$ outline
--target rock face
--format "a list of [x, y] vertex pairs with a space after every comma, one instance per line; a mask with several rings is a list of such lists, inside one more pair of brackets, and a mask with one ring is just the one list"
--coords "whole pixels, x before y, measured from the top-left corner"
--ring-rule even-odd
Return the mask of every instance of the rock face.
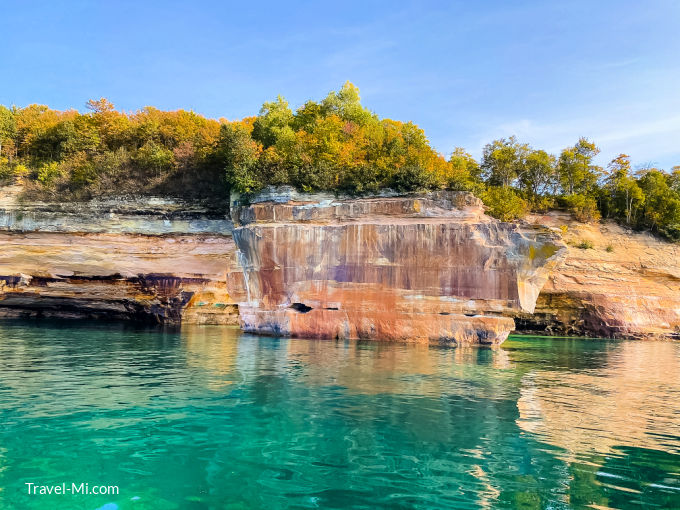
[[[627, 338], [663, 337], [680, 338], [680, 246], [654, 238], [651, 234], [631, 232], [612, 222], [601, 224], [585, 224], [576, 222], [564, 213], [554, 212], [530, 218], [531, 222], [564, 230], [564, 239], [568, 245], [565, 261], [549, 278], [538, 299], [534, 315], [524, 314], [516, 321], [521, 331], [545, 334]], [[594, 246], [588, 249], [578, 248], [585, 240]]]
[[[249, 332], [303, 337], [367, 339], [468, 344], [499, 344], [516, 325], [519, 331], [542, 334], [632, 338], [659, 337], [680, 338], [680, 247], [645, 234], [629, 232], [614, 223], [582, 224], [559, 212], [532, 217], [520, 225], [499, 222], [484, 215], [480, 201], [466, 193], [438, 192], [417, 196], [386, 195], [367, 199], [300, 194], [291, 189], [268, 190], [246, 204], [232, 203], [235, 226], [222, 209], [167, 199], [115, 199], [84, 203], [23, 203], [18, 199], [19, 187], [0, 188], [0, 317], [55, 317], [129, 319], [155, 323], [239, 324]], [[577, 248], [584, 240], [594, 245], [592, 249]]]
[[241, 325], [244, 330], [257, 333], [318, 338], [348, 338], [466, 344], [500, 344], [514, 328], [512, 316], [521, 311], [532, 312], [538, 295], [550, 272], [561, 260], [564, 249], [556, 234], [539, 228], [523, 228], [486, 217], [480, 200], [466, 193], [436, 192], [420, 196], [338, 200], [317, 195], [311, 201], [289, 196], [281, 200], [269, 191], [264, 197], [252, 199], [250, 205], [233, 204], [234, 238], [243, 272], [245, 294], [241, 294], [240, 276], [229, 279], [231, 296], [238, 300]]
[[163, 324], [190, 323], [237, 324], [237, 307], [226, 290], [226, 277], [235, 248], [231, 234], [231, 221], [199, 207], [159, 200], [146, 202], [124, 201], [72, 204], [21, 204], [5, 187], [0, 202], [0, 317], [42, 317], [130, 319]]

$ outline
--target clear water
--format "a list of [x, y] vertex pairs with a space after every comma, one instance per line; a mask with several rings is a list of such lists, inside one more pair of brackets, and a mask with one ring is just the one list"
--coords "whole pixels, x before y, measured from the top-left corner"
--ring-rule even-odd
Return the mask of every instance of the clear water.
[[[497, 350], [472, 348], [458, 349], [336, 341], [307, 341], [248, 336], [228, 327], [188, 327], [176, 333], [134, 329], [108, 324], [0, 322], [0, 509], [68, 508], [103, 509], [390, 508], [680, 508], [680, 343], [535, 338], [513, 338]], [[119, 495], [27, 495], [25, 482], [45, 485], [78, 482], [119, 486]]]

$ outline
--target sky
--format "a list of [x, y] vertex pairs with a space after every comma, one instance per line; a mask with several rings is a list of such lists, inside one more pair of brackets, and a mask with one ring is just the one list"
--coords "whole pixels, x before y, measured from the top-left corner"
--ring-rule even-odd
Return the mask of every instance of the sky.
[[445, 155], [462, 146], [478, 158], [484, 145], [494, 139], [514, 135], [533, 146], [557, 153], [583, 135], [595, 141], [602, 151], [597, 161], [603, 165], [620, 153], [630, 154], [634, 166], [654, 165], [665, 168], [680, 164], [680, 0], [496, 1], [399, 2], [350, 1], [334, 2], [123, 1], [0, 1], [0, 104], [23, 106], [37, 102], [58, 109], [83, 109], [87, 99], [106, 97], [120, 109], [133, 111], [150, 104], [162, 109], [191, 109], [208, 117], [235, 119], [256, 114], [263, 102], [282, 94], [295, 108], [309, 99], [319, 100], [349, 80], [361, 90], [362, 103], [382, 117], [412, 121], [424, 129], [433, 146]]

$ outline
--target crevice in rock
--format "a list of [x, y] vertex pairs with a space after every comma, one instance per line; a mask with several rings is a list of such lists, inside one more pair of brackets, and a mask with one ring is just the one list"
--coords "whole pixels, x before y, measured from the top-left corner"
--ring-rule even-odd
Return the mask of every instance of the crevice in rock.
[[290, 308], [300, 313], [307, 313], [313, 309], [313, 308], [308, 306], [303, 303], [299, 303], [297, 302], [292, 304], [289, 308]]

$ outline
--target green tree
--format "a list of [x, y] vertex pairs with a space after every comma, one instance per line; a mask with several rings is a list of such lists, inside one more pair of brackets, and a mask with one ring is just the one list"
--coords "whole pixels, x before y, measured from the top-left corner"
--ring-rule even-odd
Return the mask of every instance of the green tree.
[[262, 144], [265, 149], [276, 144], [278, 139], [284, 136], [290, 139], [293, 132], [291, 125], [294, 119], [294, 115], [290, 108], [288, 103], [282, 96], [278, 96], [276, 101], [264, 103], [253, 125], [252, 138]]
[[482, 199], [487, 208], [486, 213], [502, 221], [510, 221], [524, 217], [529, 210], [529, 204], [516, 193], [512, 188], [500, 186], [490, 186], [482, 195]]
[[247, 127], [240, 123], [228, 123], [221, 127], [220, 137], [218, 148], [222, 159], [225, 163], [227, 182], [231, 189], [239, 192], [246, 193], [257, 191], [267, 183], [259, 173], [257, 166], [259, 151], [258, 145], [251, 137]]
[[43, 186], [48, 187], [52, 185], [56, 179], [61, 176], [61, 172], [59, 166], [57, 162], [52, 161], [50, 162], [46, 162], [42, 164], [38, 171], [37, 179]]
[[549, 192], [551, 187], [554, 183], [556, 172], [556, 164], [555, 157], [543, 150], [531, 150], [527, 155], [524, 163], [524, 167], [519, 177], [519, 183], [520, 189], [524, 190], [528, 195], [534, 198]]
[[630, 176], [631, 170], [630, 159], [628, 155], [621, 154], [608, 163], [609, 175], [606, 181], [606, 187], [609, 191], [610, 196], [611, 208], [617, 216], [625, 218], [626, 224], [630, 225], [632, 221], [634, 212], [641, 206], [644, 201], [645, 197], [642, 190], [634, 179]]
[[559, 205], [567, 210], [574, 216], [576, 220], [583, 222], [591, 222], [600, 219], [600, 213], [597, 202], [594, 197], [578, 193], [575, 193], [570, 195], [566, 195], [559, 198]]
[[483, 153], [481, 166], [486, 182], [491, 186], [499, 186], [506, 187], [511, 186], [518, 177], [524, 173], [526, 160], [530, 150], [529, 145], [519, 143], [514, 135], [510, 137], [511, 138], [495, 140], [483, 148]]
[[0, 161], [6, 153], [7, 160], [11, 161], [12, 155], [11, 151], [7, 150], [9, 146], [13, 146], [14, 139], [16, 136], [16, 122], [14, 112], [8, 108], [0, 105]]
[[673, 166], [670, 173], [669, 182], [670, 187], [674, 189], [678, 193], [680, 193], [680, 165], [678, 166]]
[[449, 189], [463, 191], [472, 191], [481, 192], [483, 185], [481, 177], [481, 170], [479, 165], [472, 155], [460, 147], [456, 147], [453, 152], [449, 160], [450, 170], [446, 178], [446, 184]]
[[155, 172], [158, 178], [164, 173], [168, 172], [172, 168], [174, 161], [174, 157], [172, 151], [153, 141], [147, 141], [136, 153], [134, 157], [135, 163], [141, 168], [146, 170]]
[[593, 164], [593, 159], [599, 152], [599, 148], [593, 143], [582, 137], [574, 146], [564, 149], [560, 155], [557, 169], [560, 182], [563, 192], [568, 195], [578, 193], [587, 194], [593, 191], [601, 174], [601, 169]]
[[300, 130], [311, 131], [317, 119], [321, 118], [324, 114], [321, 105], [318, 103], [312, 100], [308, 101], [296, 111], [292, 125], [293, 130], [296, 131]]
[[358, 125], [365, 125], [376, 119], [375, 115], [372, 112], [361, 105], [360, 98], [359, 89], [351, 83], [348, 80], [338, 92], [332, 91], [328, 95], [321, 103], [321, 110], [324, 115], [336, 115], [345, 121], [352, 122]]
[[642, 226], [666, 235], [673, 230], [680, 231], [680, 192], [673, 188], [673, 174], [667, 174], [657, 169], [650, 169], [643, 174], [638, 181], [639, 186], [645, 198], [642, 215]]

